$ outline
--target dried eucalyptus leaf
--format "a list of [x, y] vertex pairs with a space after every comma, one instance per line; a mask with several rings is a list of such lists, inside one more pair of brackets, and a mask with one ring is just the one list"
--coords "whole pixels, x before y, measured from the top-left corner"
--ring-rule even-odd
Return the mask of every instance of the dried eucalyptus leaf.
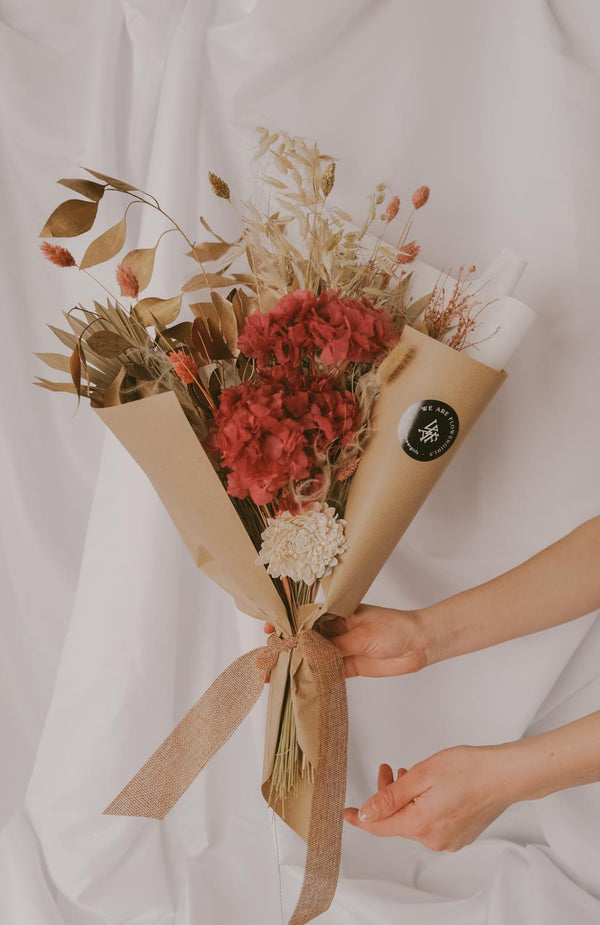
[[192, 251], [187, 252], [187, 255], [192, 257], [201, 263], [210, 262], [219, 259], [227, 253], [234, 245], [226, 242], [203, 242], [195, 244]]
[[89, 230], [92, 226], [97, 215], [98, 203], [80, 199], [70, 199], [60, 204], [52, 213], [40, 233], [40, 237], [71, 237], [79, 235]]
[[158, 242], [155, 246], [151, 248], [134, 249], [127, 253], [121, 262], [130, 268], [137, 280], [139, 285], [139, 290], [145, 289], [149, 284], [151, 280], [154, 268], [155, 255]]
[[117, 224], [108, 229], [91, 243], [86, 250], [80, 264], [81, 269], [91, 267], [111, 259], [119, 253], [125, 242], [127, 229], [126, 222], [126, 215]]
[[86, 344], [93, 352], [104, 358], [116, 358], [127, 348], [133, 346], [131, 342], [116, 332], [103, 330], [94, 332], [86, 338]]
[[123, 192], [138, 190], [138, 188], [125, 182], [102, 173], [87, 168], [83, 168], [89, 173], [97, 178], [106, 182], [106, 183]]
[[157, 326], [163, 327], [173, 322], [177, 317], [180, 311], [182, 302], [182, 296], [181, 295], [168, 299], [164, 299], [148, 297], [142, 300], [135, 305], [132, 311], [132, 316], [141, 324], [146, 327]]
[[90, 200], [98, 202], [103, 197], [106, 186], [87, 179], [63, 179], [56, 181], [60, 184], [76, 192]]
[[196, 275], [187, 281], [182, 288], [181, 292], [188, 292], [202, 289], [219, 288], [224, 288], [234, 286], [236, 281], [233, 279], [216, 274], [208, 273], [203, 273]]

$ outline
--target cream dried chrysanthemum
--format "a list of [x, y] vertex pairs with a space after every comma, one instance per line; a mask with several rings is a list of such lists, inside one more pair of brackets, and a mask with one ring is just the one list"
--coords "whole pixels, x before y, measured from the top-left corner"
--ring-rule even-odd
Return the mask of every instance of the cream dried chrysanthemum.
[[310, 585], [329, 574], [347, 548], [344, 532], [345, 521], [340, 519], [334, 509], [323, 502], [311, 503], [300, 515], [285, 511], [275, 518], [269, 518], [267, 527], [262, 534], [262, 546], [256, 561], [257, 565], [266, 565], [268, 573], [274, 578], [285, 577]]

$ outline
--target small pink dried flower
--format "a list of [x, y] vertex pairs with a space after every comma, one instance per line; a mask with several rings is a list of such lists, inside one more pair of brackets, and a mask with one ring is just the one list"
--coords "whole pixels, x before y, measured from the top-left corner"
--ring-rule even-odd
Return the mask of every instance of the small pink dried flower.
[[139, 283], [137, 278], [129, 266], [122, 262], [117, 268], [116, 273], [117, 281], [120, 287], [121, 295], [133, 298], [137, 298], [139, 291]]
[[415, 210], [417, 210], [424, 206], [427, 202], [429, 197], [430, 191], [429, 186], [421, 186], [413, 193], [412, 200], [413, 205]]
[[353, 475], [357, 469], [360, 461], [360, 457], [354, 456], [344, 462], [339, 469], [337, 476], [337, 481], [345, 481]]
[[65, 248], [58, 245], [53, 245], [48, 242], [44, 242], [39, 246], [43, 254], [50, 262], [59, 267], [71, 267], [76, 265], [75, 260], [70, 251]]
[[414, 240], [404, 245], [397, 255], [397, 262], [401, 264], [407, 264], [413, 262], [420, 252], [420, 247]]
[[400, 201], [398, 196], [394, 196], [386, 207], [385, 214], [386, 221], [389, 223], [397, 216], [400, 206]]
[[168, 354], [168, 358], [172, 364], [174, 371], [183, 382], [189, 384], [197, 380], [198, 376], [198, 370], [193, 358], [182, 350], [173, 351]]

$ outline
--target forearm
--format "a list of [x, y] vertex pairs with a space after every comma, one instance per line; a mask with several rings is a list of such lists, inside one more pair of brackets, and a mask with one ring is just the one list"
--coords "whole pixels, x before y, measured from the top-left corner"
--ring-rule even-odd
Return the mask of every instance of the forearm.
[[418, 616], [426, 642], [427, 664], [483, 648], [575, 619], [600, 607], [600, 516], [584, 523], [569, 534], [522, 564], [492, 580], [419, 611]]
[[563, 789], [600, 781], [600, 710], [549, 732], [497, 746], [499, 775], [498, 786], [504, 788], [510, 801], [533, 800]]

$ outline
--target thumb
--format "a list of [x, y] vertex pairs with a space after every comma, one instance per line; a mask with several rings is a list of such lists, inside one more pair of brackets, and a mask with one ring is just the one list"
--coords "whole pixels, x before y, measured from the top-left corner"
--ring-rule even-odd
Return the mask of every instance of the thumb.
[[423, 792], [423, 785], [419, 786], [416, 781], [415, 776], [408, 771], [391, 783], [381, 789], [362, 806], [358, 814], [361, 821], [366, 822], [372, 822], [384, 819], [395, 814]]
[[332, 637], [330, 641], [335, 645], [342, 656], [344, 657], [364, 654], [367, 646], [367, 639], [363, 627], [357, 626], [349, 631], [340, 635]]

